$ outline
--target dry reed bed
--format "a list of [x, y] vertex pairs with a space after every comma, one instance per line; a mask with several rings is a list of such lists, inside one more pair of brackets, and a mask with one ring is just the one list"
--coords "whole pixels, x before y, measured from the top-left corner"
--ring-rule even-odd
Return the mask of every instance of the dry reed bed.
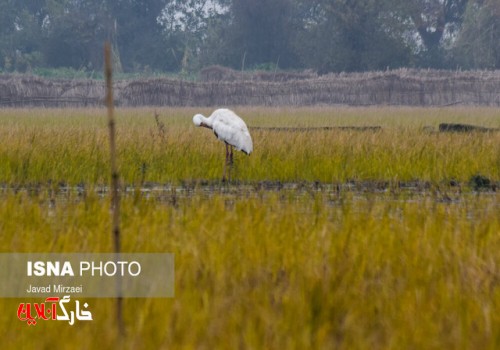
[[[248, 79], [228, 81], [221, 79], [202, 82], [191, 82], [166, 78], [119, 81], [115, 83], [116, 105], [126, 107], [149, 106], [221, 106], [225, 105], [290, 106], [334, 105], [370, 106], [377, 105], [430, 106], [465, 105], [500, 106], [500, 71], [476, 71], [472, 72], [417, 70], [402, 69], [384, 72], [332, 74], [320, 77], [304, 79], [299, 76], [290, 80], [277, 77], [276, 80]], [[80, 106], [101, 106], [104, 94], [103, 82], [92, 80], [50, 80], [29, 76], [5, 75], [0, 77], [0, 104], [4, 106], [34, 106], [57, 107]]]

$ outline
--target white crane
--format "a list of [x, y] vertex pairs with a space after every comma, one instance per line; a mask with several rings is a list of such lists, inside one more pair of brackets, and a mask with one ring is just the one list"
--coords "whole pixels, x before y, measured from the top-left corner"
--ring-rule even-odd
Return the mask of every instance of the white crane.
[[233, 164], [233, 147], [249, 155], [253, 150], [253, 144], [251, 136], [245, 123], [241, 118], [232, 111], [228, 109], [217, 109], [207, 118], [200, 114], [196, 114], [193, 118], [193, 123], [197, 126], [205, 127], [213, 130], [214, 133], [217, 138], [225, 143], [226, 147], [226, 156], [223, 174], [223, 181], [226, 181], [226, 166]]

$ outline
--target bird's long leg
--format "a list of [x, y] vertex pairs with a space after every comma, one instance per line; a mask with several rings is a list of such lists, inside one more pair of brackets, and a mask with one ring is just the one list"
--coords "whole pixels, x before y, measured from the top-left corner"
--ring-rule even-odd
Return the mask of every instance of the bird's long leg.
[[228, 147], [230, 147], [229, 164], [229, 168], [228, 181], [230, 181], [231, 177], [231, 172], [233, 165], [233, 147], [232, 145]]
[[223, 171], [223, 176], [222, 181], [225, 182], [226, 180], [226, 168], [228, 164], [229, 160], [229, 152], [228, 145], [226, 142], [225, 146], [226, 148], [225, 161]]

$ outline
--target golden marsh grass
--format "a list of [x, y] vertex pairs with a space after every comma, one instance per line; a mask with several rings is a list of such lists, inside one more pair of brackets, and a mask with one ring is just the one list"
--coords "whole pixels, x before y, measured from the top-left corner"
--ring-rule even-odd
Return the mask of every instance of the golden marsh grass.
[[[270, 109], [266, 108], [245, 108], [238, 112], [246, 119], [248, 126], [265, 127], [287, 126], [298, 127], [341, 126], [382, 126], [382, 131], [316, 130], [297, 132], [258, 130], [252, 132], [255, 151], [249, 158], [238, 152], [234, 178], [243, 181], [303, 181], [344, 182], [350, 180], [406, 181], [417, 180], [436, 182], [454, 180], [465, 183], [474, 175], [481, 174], [495, 181], [500, 179], [500, 132], [483, 133], [477, 132], [460, 134], [431, 132], [425, 126], [436, 128], [440, 122], [460, 122], [496, 128], [500, 127], [500, 120], [495, 109], [473, 108], [429, 109], [389, 108], [352, 109], [348, 108]], [[107, 134], [104, 110], [6, 110], [0, 111], [0, 181], [9, 184], [47, 183], [90, 184], [107, 184]], [[197, 129], [190, 120], [196, 109], [175, 109], [157, 110], [166, 131], [161, 136], [155, 121], [153, 109], [117, 109], [117, 123], [118, 161], [123, 182], [134, 185], [140, 182], [177, 183], [188, 180], [217, 180], [221, 178], [224, 147], [209, 131]], [[209, 115], [210, 110], [201, 110]]]
[[[403, 196], [382, 194], [276, 192], [250, 194], [198, 193], [177, 200], [176, 205], [154, 198], [127, 196], [122, 201], [123, 252], [171, 252], [175, 254], [175, 297], [170, 299], [124, 299], [124, 314], [127, 331], [125, 348], [199, 349], [212, 348], [363, 349], [441, 348], [494, 349], [499, 346], [500, 327], [498, 274], [500, 241], [499, 198], [497, 193], [453, 195], [446, 201], [432, 194], [410, 194]], [[2, 251], [17, 252], [74, 251], [111, 252], [109, 200], [90, 193], [84, 198], [70, 195], [52, 205], [46, 191], [32, 197], [22, 191], [17, 194], [3, 194], [0, 209], [2, 228]], [[8, 348], [42, 348], [60, 345], [66, 348], [115, 348], [119, 341], [114, 318], [114, 299], [84, 299], [91, 305], [94, 321], [71, 326], [57, 322], [41, 322], [34, 328], [16, 319], [17, 303], [27, 300], [1, 299], [0, 335]]]
[[[30, 299], [0, 299], [0, 336], [4, 348], [38, 349], [43, 348], [88, 349], [97, 348], [156, 349], [496, 349], [500, 347], [500, 215], [500, 194], [494, 190], [476, 191], [466, 186], [441, 186], [453, 179], [465, 185], [473, 175], [481, 174], [497, 184], [500, 179], [500, 137], [498, 132], [457, 134], [430, 132], [423, 126], [437, 127], [440, 122], [458, 122], [498, 128], [500, 120], [495, 109], [323, 108], [283, 109], [247, 108], [238, 111], [250, 126], [383, 126], [380, 132], [325, 130], [290, 132], [253, 131], [255, 151], [249, 158], [238, 152], [233, 176], [240, 182], [228, 185], [219, 184], [224, 158], [224, 147], [209, 131], [192, 126], [193, 109], [157, 109], [166, 131], [160, 137], [152, 109], [117, 109], [118, 162], [123, 181], [136, 189], [123, 195], [121, 204], [122, 252], [166, 252], [175, 254], [175, 298], [161, 299], [124, 299], [123, 309], [127, 336], [121, 343], [115, 320], [115, 299], [82, 299], [89, 303], [94, 320], [70, 326], [63, 322], [39, 322], [35, 328], [17, 319], [18, 304]], [[105, 110], [4, 110], [0, 112], [0, 252], [112, 252], [109, 194], [99, 192], [99, 186], [110, 182]], [[398, 188], [375, 192], [335, 186], [348, 180], [393, 182], [419, 179], [435, 184], [415, 191]], [[305, 183], [303, 187], [267, 190], [247, 184], [266, 180]], [[158, 191], [141, 188], [141, 182], [168, 183]], [[58, 183], [83, 184], [84, 191], [71, 186], [66, 192]], [[198, 185], [187, 189], [181, 182], [198, 181]], [[333, 183], [314, 187], [314, 180]]]

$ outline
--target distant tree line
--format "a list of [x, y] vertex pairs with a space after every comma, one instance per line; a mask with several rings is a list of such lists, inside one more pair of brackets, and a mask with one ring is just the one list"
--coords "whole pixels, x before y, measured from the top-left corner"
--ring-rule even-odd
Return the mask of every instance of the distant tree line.
[[217, 64], [237, 69], [311, 69], [320, 73], [379, 70], [407, 67], [454, 69], [500, 69], [500, 0], [187, 0], [0, 0], [0, 72], [23, 72], [38, 68], [68, 68], [87, 71], [102, 70], [102, 44], [106, 39], [112, 43], [115, 66], [119, 72], [170, 72], [191, 74], [206, 66]]

